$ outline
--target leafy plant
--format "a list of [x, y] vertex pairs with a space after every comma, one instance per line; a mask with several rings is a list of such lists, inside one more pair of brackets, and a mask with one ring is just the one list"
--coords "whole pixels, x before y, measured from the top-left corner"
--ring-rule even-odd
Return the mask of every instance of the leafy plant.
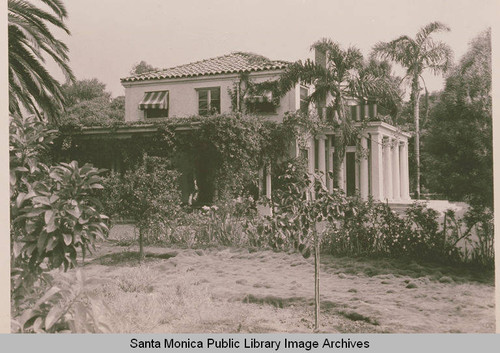
[[114, 186], [103, 195], [107, 206], [115, 214], [125, 218], [134, 220], [139, 232], [140, 260], [144, 258], [144, 238], [155, 229], [160, 232], [175, 227], [176, 218], [182, 213], [181, 202], [181, 195], [178, 184], [179, 173], [172, 169], [170, 160], [163, 158], [144, 155], [142, 163], [133, 170], [126, 172], [124, 176], [112, 175], [106, 180], [106, 184]]
[[[96, 191], [102, 189], [100, 171], [88, 165], [79, 168], [77, 162], [63, 163], [49, 167], [45, 162], [44, 154], [55, 137], [55, 132], [46, 128], [43, 123], [32, 117], [24, 118], [12, 117], [10, 123], [10, 172], [11, 260], [11, 299], [15, 308], [28, 309], [26, 304], [30, 299], [41, 296], [45, 290], [49, 290], [51, 278], [46, 272], [51, 269], [62, 268], [66, 270], [77, 265], [77, 252], [79, 248], [83, 256], [94, 244], [96, 240], [108, 236], [107, 217], [100, 213], [100, 205], [95, 197]], [[21, 328], [23, 331], [27, 320], [23, 320]]]
[[84, 291], [86, 283], [81, 271], [77, 270], [75, 278], [61, 276], [55, 282], [52, 276], [45, 274], [48, 281], [39, 293], [24, 298], [22, 306], [13, 308], [12, 332], [21, 332], [48, 333], [57, 332], [90, 333], [110, 333], [110, 328], [103, 317], [107, 309], [100, 303], [88, 297]]

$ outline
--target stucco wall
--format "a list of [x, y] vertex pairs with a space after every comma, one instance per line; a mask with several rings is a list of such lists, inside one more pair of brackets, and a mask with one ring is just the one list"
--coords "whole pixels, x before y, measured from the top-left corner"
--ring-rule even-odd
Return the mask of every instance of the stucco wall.
[[[218, 75], [216, 76], [200, 77], [184, 79], [174, 79], [149, 81], [129, 83], [124, 83], [125, 91], [125, 121], [139, 121], [144, 120], [144, 112], [138, 108], [139, 102], [143, 99], [145, 92], [154, 91], [169, 91], [169, 117], [181, 117], [194, 115], [198, 115], [198, 95], [196, 89], [211, 87], [220, 87], [221, 99], [221, 113], [228, 113], [232, 111], [231, 104], [231, 100], [227, 89], [233, 89], [233, 84], [239, 80], [239, 75]], [[272, 120], [281, 118], [285, 112], [298, 110], [300, 106], [297, 97], [298, 89], [293, 89], [282, 98], [275, 116], [270, 116]], [[251, 76], [252, 80], [257, 83], [278, 78], [278, 73], [253, 73]]]

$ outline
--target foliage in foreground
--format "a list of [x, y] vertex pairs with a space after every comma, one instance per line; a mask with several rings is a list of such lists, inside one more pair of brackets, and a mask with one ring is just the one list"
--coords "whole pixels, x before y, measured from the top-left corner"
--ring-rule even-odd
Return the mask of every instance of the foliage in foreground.
[[21, 331], [54, 331], [56, 323], [69, 323], [72, 319], [66, 316], [83, 315], [85, 310], [90, 310], [84, 302], [77, 300], [78, 294], [66, 304], [66, 299], [73, 296], [71, 286], [59, 288], [52, 286], [52, 277], [46, 273], [53, 269], [69, 269], [77, 266], [77, 250], [84, 256], [93, 246], [97, 240], [106, 237], [108, 232], [107, 217], [100, 213], [101, 207], [96, 198], [96, 190], [102, 189], [100, 171], [89, 165], [80, 168], [76, 162], [48, 166], [43, 159], [43, 154], [54, 139], [54, 131], [47, 130], [44, 124], [32, 117], [28, 118], [12, 117], [10, 124], [10, 188], [11, 242], [11, 292], [12, 314], [16, 328]]

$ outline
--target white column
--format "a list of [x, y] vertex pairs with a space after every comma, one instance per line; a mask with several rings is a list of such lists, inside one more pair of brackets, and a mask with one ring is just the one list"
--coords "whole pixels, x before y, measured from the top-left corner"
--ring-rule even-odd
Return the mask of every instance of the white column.
[[392, 165], [393, 177], [392, 175], [393, 183], [393, 200], [395, 201], [399, 201], [401, 197], [400, 186], [401, 182], [400, 173], [400, 161], [399, 144], [399, 140], [395, 138], [394, 143], [392, 157], [393, 157], [392, 161]]
[[368, 146], [366, 137], [361, 137], [361, 147], [363, 151], [364, 156], [360, 160], [360, 171], [359, 175], [360, 181], [360, 189], [359, 187], [361, 199], [366, 200], [368, 199], [368, 192], [369, 188], [368, 183], [368, 154], [367, 156]]
[[266, 170], [266, 197], [269, 199], [271, 199], [271, 166], [269, 165]]
[[360, 192], [360, 162], [358, 158], [357, 159], [357, 155], [355, 152], [355, 188], [358, 193]]
[[391, 139], [387, 137], [384, 140], [384, 192], [384, 199], [392, 200], [393, 187], [392, 182], [392, 164], [391, 143]]
[[259, 171], [258, 189], [258, 191], [259, 198], [261, 197], [263, 193], [262, 194], [264, 182], [264, 169], [262, 168], [260, 168]]
[[319, 136], [318, 137], [318, 169], [321, 176], [321, 180], [323, 185], [326, 185], [326, 158], [325, 147], [326, 137], [325, 135], [321, 135]]
[[308, 150], [308, 171], [310, 174], [314, 173], [315, 165], [315, 149], [314, 151], [315, 146], [315, 142], [314, 137], [310, 137], [309, 140], [308, 145], [309, 143]]
[[314, 188], [314, 184], [313, 186], [314, 181], [315, 165], [315, 140], [313, 136], [312, 135], [309, 139], [309, 149], [308, 156], [309, 154], [308, 163], [309, 161], [308, 167], [308, 171], [310, 175], [310, 180], [312, 184], [312, 188], [311, 193], [312, 198], [315, 199]]
[[377, 133], [372, 133], [371, 138], [371, 153], [372, 151], [371, 165], [372, 195], [374, 200], [383, 201], [384, 190], [383, 187], [383, 168], [382, 161], [383, 163], [382, 144], [382, 136]]
[[342, 155], [342, 160], [339, 166], [339, 169], [337, 174], [338, 182], [339, 189], [346, 193], [345, 176], [345, 151], [343, 157]]
[[329, 161], [328, 169], [331, 174], [331, 177], [328, 178], [328, 190], [331, 192], [333, 192], [334, 180], [333, 181], [334, 177], [333, 178], [334, 169], [333, 164], [334, 166], [334, 148], [335, 147], [331, 146], [328, 151], [328, 155]]
[[409, 187], [409, 182], [408, 159], [408, 143], [407, 141], [403, 141], [403, 142], [400, 159], [401, 157], [401, 198], [404, 200], [410, 200]]

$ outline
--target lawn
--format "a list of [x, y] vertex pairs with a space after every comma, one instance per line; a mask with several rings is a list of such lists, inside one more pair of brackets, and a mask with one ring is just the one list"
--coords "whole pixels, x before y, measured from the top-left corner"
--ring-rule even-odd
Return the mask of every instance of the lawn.
[[[123, 246], [123, 241], [109, 240], [99, 244], [97, 252], [85, 260], [82, 270], [88, 281], [85, 291], [93, 298], [105, 304], [107, 320], [114, 332], [179, 333], [183, 332], [218, 333], [313, 332], [313, 267], [311, 259], [305, 260], [300, 254], [225, 247], [201, 249], [146, 247], [146, 260], [139, 266], [136, 245]], [[338, 258], [324, 255], [322, 259], [321, 276], [321, 332], [358, 333], [402, 333], [495, 332], [494, 285], [493, 273], [489, 273], [399, 260]]]

